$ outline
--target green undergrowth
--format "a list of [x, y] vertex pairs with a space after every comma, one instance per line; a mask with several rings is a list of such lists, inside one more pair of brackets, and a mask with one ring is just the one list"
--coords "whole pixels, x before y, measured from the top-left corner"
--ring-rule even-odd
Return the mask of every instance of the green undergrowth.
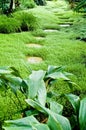
[[[37, 70], [41, 69], [46, 70], [47, 66], [50, 65], [60, 65], [65, 66], [65, 70], [74, 74], [73, 81], [77, 83], [80, 87], [82, 90], [82, 96], [85, 96], [84, 91], [86, 91], [86, 42], [80, 39], [83, 37], [85, 37], [84, 32], [86, 33], [85, 28], [83, 32], [83, 29], [85, 25], [85, 21], [86, 21], [82, 14], [78, 14], [69, 10], [69, 8], [66, 3], [62, 3], [58, 0], [56, 3], [48, 1], [47, 5], [42, 7], [40, 6], [34, 8], [29, 10], [27, 10], [23, 11], [28, 13], [27, 14], [31, 12], [38, 20], [40, 24], [41, 25], [34, 24], [38, 26], [38, 30], [33, 31], [21, 32], [20, 33], [2, 34], [0, 32], [0, 66], [13, 66], [17, 69], [18, 69], [21, 74], [23, 77], [27, 77], [30, 73], [31, 70]], [[0, 103], [3, 107], [0, 107], [0, 114], [2, 111], [2, 115], [3, 119], [8, 118], [8, 114], [7, 113], [9, 106], [10, 102], [7, 98], [7, 100], [3, 99], [2, 101], [2, 96], [0, 96]], [[65, 92], [69, 92], [67, 85], [61, 82], [57, 83], [53, 89], [53, 90], [58, 93]], [[41, 63], [37, 64], [32, 64], [27, 61], [27, 56], [35, 56], [40, 57], [44, 60]], [[41, 49], [37, 48], [33, 48], [27, 47], [27, 44], [32, 44], [30, 43], [34, 43], [42, 45]], [[22, 12], [19, 12], [14, 14], [18, 19], [23, 20], [23, 16]], [[73, 24], [68, 27], [60, 27], [59, 24], [66, 23], [64, 24], [68, 23], [70, 22]], [[46, 32], [42, 31], [45, 29], [55, 29], [58, 31], [56, 32]], [[10, 111], [10, 112], [15, 113], [12, 107], [11, 106]], [[41, 37], [44, 39], [37, 39], [37, 37]], [[6, 111], [3, 109], [5, 107]], [[4, 117], [4, 113], [5, 115], [7, 117]], [[34, 25], [31, 22], [32, 26]], [[78, 37], [80, 38], [78, 40], [77, 36]], [[16, 21], [15, 24], [17, 24]], [[8, 104], [5, 103], [9, 102], [8, 103]], [[13, 27], [13, 22], [12, 25]]]
[[27, 31], [32, 31], [37, 29], [38, 27], [38, 22], [36, 17], [31, 13], [29, 13], [21, 11], [22, 12], [18, 11], [15, 13], [14, 13], [10, 16], [1, 15], [0, 18], [0, 33], [6, 33], [6, 34], [18, 32]]

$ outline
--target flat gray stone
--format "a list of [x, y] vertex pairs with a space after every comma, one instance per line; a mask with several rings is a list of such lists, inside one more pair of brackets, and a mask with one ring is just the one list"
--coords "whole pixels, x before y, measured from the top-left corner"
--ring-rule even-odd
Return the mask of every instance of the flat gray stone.
[[42, 37], [34, 37], [38, 40], [44, 40], [46, 38]]
[[28, 47], [35, 48], [41, 48], [43, 46], [38, 44], [32, 43], [31, 44], [27, 44]]
[[32, 64], [37, 64], [42, 62], [44, 60], [40, 57], [27, 57], [28, 62]]
[[70, 27], [70, 24], [61, 24], [58, 26], [63, 27]]
[[45, 29], [44, 32], [57, 32], [59, 30], [51, 29]]

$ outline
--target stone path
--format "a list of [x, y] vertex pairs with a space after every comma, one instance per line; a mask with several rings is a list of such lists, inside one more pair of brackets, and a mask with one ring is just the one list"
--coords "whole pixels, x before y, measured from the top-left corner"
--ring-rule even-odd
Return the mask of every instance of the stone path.
[[[58, 12], [53, 11], [54, 15], [56, 15], [58, 18], [59, 19], [61, 20], [61, 23], [58, 23], [57, 26], [61, 28], [65, 28], [68, 27], [68, 28], [72, 25], [72, 21], [71, 23], [69, 18], [71, 17], [63, 17], [63, 14], [65, 13], [60, 13], [60, 9]], [[28, 62], [32, 64], [37, 64], [42, 62], [44, 60], [40, 57], [32, 56], [34, 57], [28, 56], [27, 59]], [[42, 48], [42, 45], [34, 43], [30, 43], [26, 45], [28, 46], [26, 47], [32, 48], [36, 48], [34, 49], [40, 48], [38, 49]], [[49, 34], [53, 32], [55, 33], [59, 32], [59, 30], [54, 28], [55, 29], [48, 28], [50, 29], [44, 29], [43, 31], [48, 34], [49, 32]], [[34, 38], [39, 41], [40, 40], [45, 40], [43, 39], [47, 40], [45, 39], [47, 38], [39, 36]], [[63, 8], [63, 10], [64, 10], [64, 9]], [[61, 14], [62, 14], [62, 15], [61, 16]], [[51, 27], [52, 27], [52, 26], [51, 25]]]

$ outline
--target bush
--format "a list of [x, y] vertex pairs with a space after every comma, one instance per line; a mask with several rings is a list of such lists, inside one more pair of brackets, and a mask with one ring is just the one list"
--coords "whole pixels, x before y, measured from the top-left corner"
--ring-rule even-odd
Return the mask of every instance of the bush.
[[17, 20], [13, 18], [9, 18], [6, 16], [2, 15], [1, 17], [0, 15], [0, 33], [10, 33], [19, 32], [20, 30], [20, 25], [21, 23]]
[[[32, 73], [25, 79], [21, 78], [21, 76], [18, 70], [17, 70], [13, 67], [1, 67], [0, 70], [0, 92], [5, 91], [6, 94], [9, 90], [15, 95], [15, 98], [12, 98], [11, 94], [10, 97], [13, 102], [16, 106], [18, 106], [18, 112], [23, 112], [22, 113], [22, 116], [30, 116], [23, 119], [17, 120], [19, 122], [12, 121], [16, 123], [14, 125], [11, 120], [11, 124], [12, 126], [9, 125], [9, 121], [5, 128], [5, 130], [9, 129], [12, 130], [14, 126], [16, 130], [17, 129], [28, 129], [33, 127], [34, 129], [37, 128], [37, 130], [50, 130], [50, 128], [53, 130], [58, 130], [56, 129], [63, 130], [71, 130], [70, 128], [70, 124], [67, 118], [64, 117], [60, 114], [62, 114], [63, 106], [54, 101], [51, 100], [52, 96], [53, 96], [57, 95], [55, 94], [51, 91], [47, 91], [47, 87], [52, 86], [53, 88], [53, 84], [57, 82], [59, 80], [72, 84], [71, 80], [66, 76], [71, 75], [70, 73], [66, 73], [61, 66], [49, 66], [47, 71], [40, 70], [36, 71], [32, 71]], [[19, 92], [23, 95], [21, 96], [26, 98], [23, 99], [27, 102], [28, 106], [27, 105], [25, 109], [21, 101], [22, 98], [19, 96]], [[28, 126], [29, 124], [29, 118], [31, 121], [30, 127]], [[47, 123], [44, 125], [40, 123], [44, 123], [42, 122]], [[18, 99], [18, 103], [17, 104], [16, 99]], [[7, 103], [8, 103], [7, 99], [5, 96]], [[36, 121], [36, 127], [34, 121]], [[63, 119], [64, 125], [62, 122]], [[21, 109], [21, 111], [19, 109], [20, 107]], [[13, 109], [15, 109], [14, 106]], [[10, 111], [6, 112], [9, 113], [9, 112]], [[53, 120], [53, 125], [52, 123]], [[24, 122], [24, 127], [23, 125]], [[34, 127], [33, 125], [34, 123]], [[28, 100], [25, 100], [26, 99]], [[10, 104], [11, 106], [11, 103]], [[10, 109], [10, 106], [9, 107]]]
[[29, 31], [34, 30], [36, 29], [38, 24], [37, 25], [38, 22], [36, 18], [33, 14], [24, 12], [18, 12], [20, 13], [15, 13], [14, 16], [15, 19], [20, 21], [21, 23], [21, 29], [22, 31], [26, 31], [31, 30]]
[[24, 0], [21, 0], [21, 7], [26, 8], [34, 8], [35, 6], [35, 2], [32, 0], [26, 0], [28, 1]]
[[13, 14], [13, 17], [8, 17], [4, 15], [0, 16], [0, 33], [13, 33], [23, 31], [28, 31], [35, 30], [37, 27], [37, 20], [35, 16], [33, 16], [33, 14], [28, 13], [24, 12], [21, 12]]

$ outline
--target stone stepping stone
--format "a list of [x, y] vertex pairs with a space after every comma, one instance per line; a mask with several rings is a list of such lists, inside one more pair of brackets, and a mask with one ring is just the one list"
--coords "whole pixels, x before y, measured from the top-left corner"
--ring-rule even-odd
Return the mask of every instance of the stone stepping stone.
[[52, 29], [45, 29], [44, 32], [58, 32], [58, 30]]
[[32, 64], [37, 64], [42, 62], [44, 60], [40, 57], [27, 57], [27, 61]]
[[44, 40], [46, 38], [42, 37], [34, 37], [38, 40]]
[[70, 24], [61, 24], [58, 26], [63, 27], [70, 27]]
[[43, 46], [38, 44], [32, 43], [31, 44], [27, 44], [28, 47], [35, 48], [41, 48]]

